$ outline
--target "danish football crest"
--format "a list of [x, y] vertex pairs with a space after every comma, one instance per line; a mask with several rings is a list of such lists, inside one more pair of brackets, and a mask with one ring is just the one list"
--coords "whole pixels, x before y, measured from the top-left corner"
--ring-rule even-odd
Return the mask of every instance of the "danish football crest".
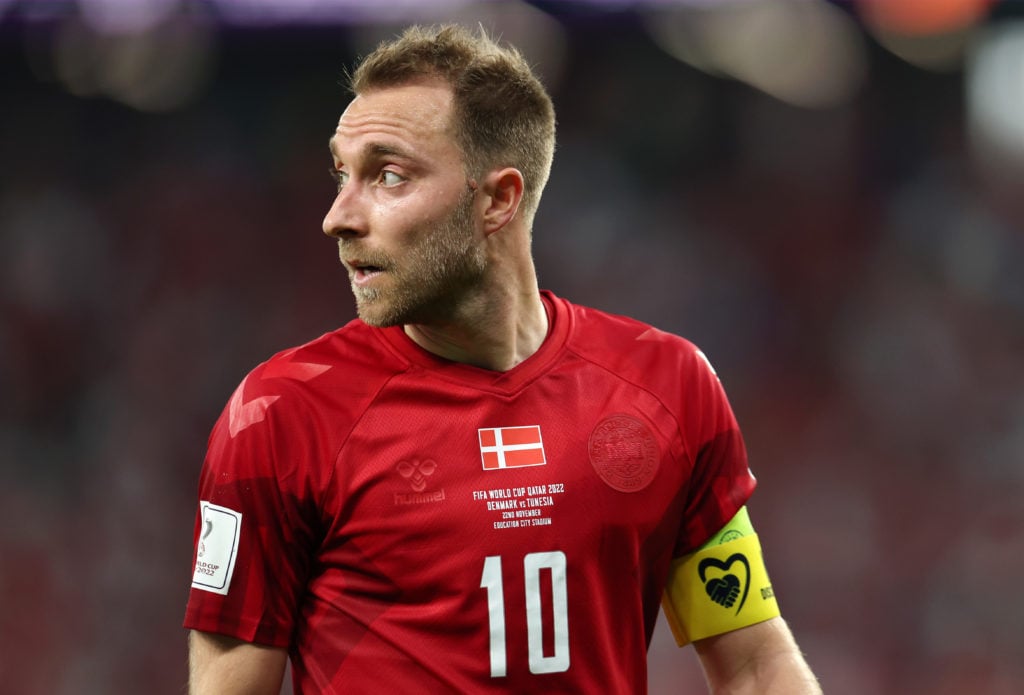
[[588, 446], [590, 460], [595, 470], [605, 483], [611, 487], [622, 492], [634, 492], [644, 489], [653, 481], [659, 467], [659, 450], [657, 441], [647, 425], [638, 419], [627, 414], [614, 414], [603, 419], [592, 432]]

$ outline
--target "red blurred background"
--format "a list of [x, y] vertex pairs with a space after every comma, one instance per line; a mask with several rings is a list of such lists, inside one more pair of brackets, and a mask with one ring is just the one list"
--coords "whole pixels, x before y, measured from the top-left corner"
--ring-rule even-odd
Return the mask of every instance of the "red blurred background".
[[[346, 279], [319, 224], [333, 196], [325, 142], [347, 100], [339, 85], [342, 69], [404, 22], [450, 20], [481, 22], [522, 47], [551, 88], [559, 115], [559, 150], [534, 232], [541, 284], [577, 302], [634, 316], [697, 341], [715, 364], [741, 422], [760, 487], [751, 505], [781, 605], [828, 694], [1024, 693], [1024, 603], [1018, 589], [1024, 558], [1024, 218], [1023, 201], [1024, 36], [1016, 6], [971, 0], [881, 0], [859, 5], [808, 0], [750, 2], [400, 3], [379, 16], [380, 3], [126, 0], [35, 3], [0, 1], [0, 466], [0, 689], [21, 693], [179, 693], [185, 681], [185, 634], [180, 625], [188, 586], [195, 486], [209, 428], [240, 377], [272, 353], [330, 330], [355, 316]], [[702, 690], [693, 649], [677, 650], [662, 625], [651, 649], [651, 693]]]

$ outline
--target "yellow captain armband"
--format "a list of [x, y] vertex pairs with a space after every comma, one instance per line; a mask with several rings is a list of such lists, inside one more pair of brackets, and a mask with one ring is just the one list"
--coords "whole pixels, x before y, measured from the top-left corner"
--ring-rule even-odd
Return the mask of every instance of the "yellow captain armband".
[[720, 532], [696, 552], [673, 561], [662, 602], [667, 621], [679, 646], [701, 639], [765, 621], [781, 614], [766, 571], [759, 542], [744, 506]]

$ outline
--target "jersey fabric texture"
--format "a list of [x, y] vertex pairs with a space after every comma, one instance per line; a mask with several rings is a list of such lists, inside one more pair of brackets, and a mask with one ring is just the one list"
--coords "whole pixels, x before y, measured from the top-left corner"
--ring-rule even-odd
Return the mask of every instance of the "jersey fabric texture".
[[[646, 692], [646, 656], [671, 560], [697, 550], [743, 506], [755, 487], [738, 426], [714, 370], [692, 343], [634, 320], [584, 308], [543, 292], [551, 329], [539, 352], [503, 374], [441, 359], [417, 347], [400, 328], [374, 329], [358, 320], [301, 347], [277, 355], [251, 372], [236, 391], [212, 432], [199, 486], [200, 500], [238, 514], [237, 545], [230, 548], [233, 572], [223, 593], [192, 585], [184, 626], [289, 649], [296, 693], [434, 692]], [[194, 524], [197, 553], [206, 532], [201, 511]]]

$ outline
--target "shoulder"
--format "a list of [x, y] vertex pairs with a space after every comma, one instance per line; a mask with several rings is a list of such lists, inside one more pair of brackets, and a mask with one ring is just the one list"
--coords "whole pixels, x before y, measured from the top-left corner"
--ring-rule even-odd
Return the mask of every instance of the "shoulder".
[[261, 381], [282, 379], [295, 384], [308, 384], [307, 389], [330, 387], [349, 391], [368, 380], [385, 379], [397, 372], [404, 371], [410, 365], [387, 347], [386, 342], [380, 337], [381, 329], [371, 328], [357, 319], [344, 326], [306, 343], [277, 353], [249, 373], [248, 379], [258, 376]]
[[654, 398], [672, 417], [685, 440], [687, 448], [693, 455], [720, 433], [737, 430], [722, 384], [704, 353], [690, 340], [635, 319], [580, 306], [572, 306], [570, 310], [574, 324], [567, 347], [576, 357], [634, 389]]
[[255, 423], [270, 419], [287, 422], [302, 419], [342, 418], [347, 411], [354, 418], [392, 376], [408, 368], [408, 364], [388, 349], [376, 330], [357, 320], [306, 343], [277, 353], [250, 371], [238, 386], [225, 409], [224, 420], [232, 437]]
[[663, 380], [671, 375], [686, 378], [714, 372], [703, 352], [690, 340], [630, 317], [610, 313], [564, 301], [572, 317], [574, 325], [568, 347], [583, 358], [627, 378], [633, 377], [646, 382], [653, 377]]

